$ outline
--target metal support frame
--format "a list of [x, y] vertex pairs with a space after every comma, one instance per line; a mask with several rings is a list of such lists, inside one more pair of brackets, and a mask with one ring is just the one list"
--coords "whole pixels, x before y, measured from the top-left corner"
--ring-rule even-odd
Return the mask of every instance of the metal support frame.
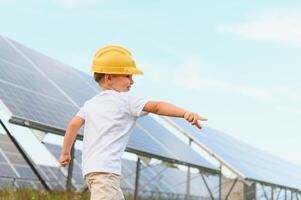
[[256, 189], [257, 187], [257, 183], [255, 182], [253, 182], [252, 185], [248, 186], [247, 184], [243, 183], [243, 200], [256, 199], [257, 193]]
[[68, 171], [66, 183], [66, 189], [69, 193], [72, 189], [72, 179], [73, 171], [74, 155], [74, 148], [75, 142], [74, 142], [71, 148], [71, 150], [70, 154], [71, 158], [68, 166]]
[[32, 170], [34, 173], [36, 175], [43, 186], [47, 191], [50, 191], [50, 188], [44, 180], [42, 176], [41, 176], [39, 172], [35, 167], [33, 163], [34, 163], [31, 159], [25, 152], [14, 137], [6, 127], [2, 120], [0, 118], [0, 121], [1, 125], [7, 134], [8, 136], [11, 140], [20, 153], [21, 155]]
[[266, 192], [264, 188], [264, 186], [261, 182], [260, 184], [261, 185], [265, 198], [268, 200], [269, 200], [269, 199]]
[[278, 200], [280, 196], [280, 194], [282, 190], [282, 188], [280, 188], [277, 195], [276, 200]]
[[139, 186], [140, 170], [140, 164], [141, 166], [140, 158], [138, 157], [136, 165], [136, 173], [135, 184], [134, 199], [135, 200], [137, 200], [139, 190]]
[[236, 178], [231, 186], [231, 188], [229, 190], [227, 195], [226, 196], [225, 200], [229, 200], [228, 199], [234, 187], [238, 180], [238, 178]]
[[[190, 171], [190, 167], [188, 165], [187, 176], [186, 187], [186, 191], [185, 200], [189, 200], [190, 198], [190, 179], [191, 179], [190, 175], [191, 175]], [[191, 147], [192, 140], [190, 138], [189, 141], [189, 147]]]
[[285, 200], [287, 200], [287, 189], [285, 189]]
[[271, 186], [271, 200], [274, 200], [274, 188], [275, 187]]
[[208, 184], [205, 179], [202, 173], [201, 176], [201, 177], [210, 195], [211, 200], [214, 200], [214, 197], [208, 185]]
[[220, 171], [219, 176], [219, 200], [222, 200], [222, 165], [219, 166]]

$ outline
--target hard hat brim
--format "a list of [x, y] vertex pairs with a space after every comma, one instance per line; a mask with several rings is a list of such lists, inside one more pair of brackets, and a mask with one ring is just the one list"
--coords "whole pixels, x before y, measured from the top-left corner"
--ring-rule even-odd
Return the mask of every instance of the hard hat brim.
[[142, 75], [144, 74], [143, 71], [135, 67], [125, 67], [127, 68], [121, 67], [108, 67], [92, 66], [92, 72], [107, 74], [129, 74]]

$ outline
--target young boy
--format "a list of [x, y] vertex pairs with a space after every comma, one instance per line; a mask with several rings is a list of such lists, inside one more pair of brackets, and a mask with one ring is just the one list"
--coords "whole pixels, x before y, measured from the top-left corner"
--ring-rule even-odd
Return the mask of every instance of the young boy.
[[99, 50], [95, 55], [92, 66], [95, 81], [101, 86], [101, 92], [91, 99], [86, 102], [76, 115], [70, 122], [66, 131], [62, 148], [60, 159], [60, 164], [65, 167], [70, 161], [70, 151], [80, 127], [84, 124], [84, 134], [82, 154], [82, 170], [84, 178], [91, 192], [91, 200], [110, 200], [114, 199], [119, 200], [124, 199], [120, 186], [121, 164], [121, 158], [124, 151], [132, 129], [137, 119], [143, 115], [149, 113], [153, 113], [161, 115], [185, 118], [191, 124], [201, 128], [197, 120], [206, 121], [208, 120], [197, 114], [188, 111], [165, 102], [149, 101], [139, 97], [135, 96], [129, 91], [134, 82], [132, 78], [132, 74], [143, 74], [143, 72], [137, 68], [130, 52], [125, 48], [118, 46], [108, 46]]

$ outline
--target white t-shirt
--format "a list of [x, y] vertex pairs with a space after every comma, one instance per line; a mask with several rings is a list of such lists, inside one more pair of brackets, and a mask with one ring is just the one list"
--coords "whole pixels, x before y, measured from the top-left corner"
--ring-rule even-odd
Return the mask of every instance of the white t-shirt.
[[135, 124], [137, 118], [148, 113], [142, 111], [144, 106], [147, 102], [145, 99], [135, 96], [129, 92], [118, 92], [114, 90], [106, 90], [101, 92], [91, 99], [87, 101], [77, 114], [77, 115], [85, 120], [82, 156], [82, 168], [83, 176], [91, 172], [105, 172], [114, 173], [120, 175], [121, 173], [121, 158], [124, 151], [130, 135], [130, 133]]

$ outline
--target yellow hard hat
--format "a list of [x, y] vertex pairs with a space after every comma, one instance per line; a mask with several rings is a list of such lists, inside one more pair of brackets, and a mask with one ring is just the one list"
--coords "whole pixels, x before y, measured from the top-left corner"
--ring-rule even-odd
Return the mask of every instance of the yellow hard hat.
[[102, 48], [97, 51], [93, 59], [92, 68], [92, 72], [102, 73], [107, 74], [135, 74], [140, 75], [144, 73], [139, 69], [136, 66], [135, 62], [132, 57], [131, 53], [126, 49], [120, 46], [113, 45], [109, 45]]

